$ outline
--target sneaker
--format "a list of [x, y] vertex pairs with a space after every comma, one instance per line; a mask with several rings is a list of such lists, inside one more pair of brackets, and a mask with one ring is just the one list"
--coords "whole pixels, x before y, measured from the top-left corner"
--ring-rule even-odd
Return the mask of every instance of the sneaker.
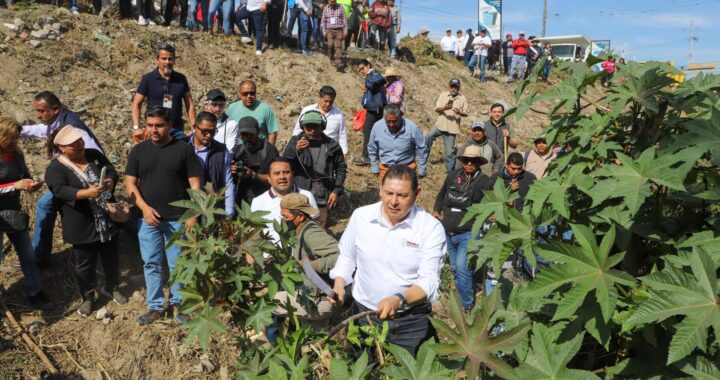
[[161, 311], [153, 310], [148, 310], [148, 312], [144, 314], [139, 316], [137, 319], [139, 325], [143, 326], [148, 325], [152, 323], [161, 318], [162, 318], [163, 315]]
[[353, 42], [351, 42], [349, 46], [351, 48], [355, 48], [357, 47], [355, 43]]
[[89, 316], [92, 312], [93, 301], [89, 299], [85, 299], [77, 311], [81, 316], [85, 317]]
[[49, 310], [53, 308], [53, 305], [49, 301], [43, 291], [41, 291], [36, 294], [32, 296], [28, 296], [28, 299], [32, 307], [38, 310]]
[[152, 20], [147, 20], [147, 25], [151, 26], [155, 26], [157, 24]]
[[188, 322], [190, 318], [187, 314], [185, 314], [181, 313], [179, 309], [179, 305], [174, 304], [170, 306], [173, 316], [174, 320], [179, 324], [182, 325]]
[[263, 54], [262, 50], [256, 50], [255, 54], [258, 56], [261, 56]]
[[301, 53], [306, 56], [311, 56], [312, 54], [312, 52], [308, 50], [304, 51]]
[[366, 166], [370, 165], [370, 160], [368, 157], [362, 156], [360, 157], [358, 157], [353, 160], [353, 163], [360, 166]]
[[139, 16], [137, 22], [137, 24], [141, 26], [145, 26], [147, 25], [147, 21], [146, 20], [143, 16]]
[[124, 305], [128, 302], [128, 298], [124, 295], [116, 288], [111, 291], [111, 292], [105, 289], [101, 289], [100, 293], [104, 296], [113, 300], [116, 304], [120, 305]]
[[240, 41], [240, 42], [244, 44], [248, 44], [252, 43], [252, 39], [246, 36], [241, 36]]
[[70, 10], [73, 15], [78, 15], [80, 13], [78, 9], [79, 8], [74, 7], [72, 8], [70, 9], [72, 10]]

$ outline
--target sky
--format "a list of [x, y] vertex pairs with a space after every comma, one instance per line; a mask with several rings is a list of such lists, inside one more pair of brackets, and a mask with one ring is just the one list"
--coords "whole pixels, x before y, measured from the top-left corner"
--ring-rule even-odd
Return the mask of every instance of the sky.
[[[609, 0], [601, 1], [579, 0], [548, 0], [547, 36], [554, 36], [580, 34], [588, 36], [592, 40], [611, 40], [611, 49], [618, 54], [624, 54], [625, 58], [642, 61], [649, 60], [675, 61], [679, 67], [689, 63], [691, 22], [696, 36], [693, 63], [715, 62], [720, 66], [720, 43], [717, 38], [720, 34], [720, 0]], [[444, 30], [449, 27], [453, 30], [470, 28], [477, 29], [478, 0], [396, 0], [396, 4], [401, 5], [402, 27], [401, 35], [414, 35], [423, 27], [431, 31], [430, 38], [438, 40], [444, 35]], [[503, 34], [509, 32], [516, 36], [521, 29], [529, 35], [540, 35], [542, 24], [543, 0], [503, 0]]]

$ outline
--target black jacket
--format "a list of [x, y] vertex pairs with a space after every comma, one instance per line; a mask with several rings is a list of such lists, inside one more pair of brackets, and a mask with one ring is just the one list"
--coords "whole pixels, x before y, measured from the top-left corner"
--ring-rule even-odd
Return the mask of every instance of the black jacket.
[[319, 206], [324, 206], [330, 193], [333, 192], [339, 195], [342, 193], [347, 170], [342, 149], [336, 141], [323, 134], [319, 144], [320, 148], [319, 160], [313, 160], [310, 147], [299, 153], [296, 150], [297, 141], [306, 135], [302, 133], [291, 138], [286, 147], [283, 156], [291, 161], [294, 177], [294, 182], [298, 187], [310, 191], [314, 196]]
[[[65, 242], [73, 245], [94, 243], [101, 240], [95, 228], [95, 222], [89, 200], [76, 200], [76, 192], [85, 187], [72, 170], [64, 165], [55, 158], [50, 163], [45, 174], [45, 180], [54, 197], [63, 203], [60, 211], [63, 228], [62, 227], [63, 238]], [[106, 178], [111, 178], [116, 185], [119, 178], [118, 173], [106, 157], [96, 150], [88, 149], [84, 151], [86, 158], [95, 172], [100, 173], [102, 167], [106, 167]]]
[[[206, 164], [204, 167], [203, 176], [206, 182], [212, 183], [213, 189], [216, 193], [225, 186], [225, 161], [227, 153], [226, 145], [217, 141], [212, 139], [208, 148], [208, 152], [206, 158]], [[185, 142], [191, 144], [193, 135], [186, 137]]]
[[[513, 206], [515, 208], [522, 211], [525, 198], [529, 190], [530, 186], [536, 181], [536, 176], [531, 173], [524, 170], [519, 176], [515, 178], [520, 184], [518, 191], [520, 197], [515, 200]], [[496, 182], [498, 177], [503, 179], [505, 187], [508, 187], [513, 179], [514, 178], [510, 177], [506, 170], [504, 168], [499, 174], [492, 177], [492, 181], [493, 185]]]
[[472, 227], [473, 221], [469, 221], [461, 226], [460, 223], [467, 212], [469, 207], [482, 201], [484, 195], [483, 190], [492, 190], [494, 182], [479, 171], [468, 182], [465, 177], [463, 169], [455, 170], [448, 174], [436, 198], [433, 209], [438, 212], [442, 212], [442, 223], [446, 233], [452, 235], [470, 231]]

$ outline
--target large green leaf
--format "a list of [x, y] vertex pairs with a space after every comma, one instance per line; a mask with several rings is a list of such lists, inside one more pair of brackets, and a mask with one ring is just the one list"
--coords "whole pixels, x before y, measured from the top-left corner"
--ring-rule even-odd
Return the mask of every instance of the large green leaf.
[[599, 379], [599, 377], [589, 371], [567, 368], [567, 364], [572, 360], [579, 350], [583, 340], [584, 334], [580, 334], [576, 336], [571, 340], [560, 344], [556, 344], [557, 334], [548, 327], [538, 323], [534, 323], [532, 328], [531, 345], [530, 352], [520, 366], [516, 371], [520, 377], [524, 379], [545, 380], [564, 380]]
[[437, 359], [437, 353], [430, 347], [435, 343], [434, 339], [425, 342], [421, 345], [415, 358], [405, 349], [399, 346], [391, 344], [387, 347], [390, 352], [399, 363], [399, 366], [392, 366], [383, 368], [381, 372], [393, 379], [414, 380], [440, 380], [444, 379], [451, 380], [454, 378], [453, 372], [441, 364]]
[[255, 304], [251, 306], [246, 319], [246, 326], [252, 326], [256, 332], [261, 332], [264, 327], [272, 323], [272, 313], [275, 311], [276, 307], [275, 305], [270, 305], [266, 304], [265, 299], [260, 299], [260, 301]]
[[694, 365], [689, 363], [685, 365], [681, 368], [683, 372], [687, 373], [689, 375], [694, 379], [701, 380], [715, 380], [720, 379], [720, 370], [717, 365], [717, 362], [714, 364], [706, 358], [701, 356], [697, 356], [696, 360]]
[[469, 323], [466, 319], [458, 296], [455, 292], [451, 293], [449, 312], [454, 328], [444, 321], [431, 317], [431, 322], [442, 336], [448, 339], [448, 343], [438, 343], [431, 346], [438, 354], [466, 360], [464, 368], [468, 379], [474, 379], [478, 376], [483, 365], [504, 379], [515, 379], [519, 378], [510, 365], [496, 354], [503, 350], [510, 350], [527, 338], [527, 332], [530, 326], [527, 322], [494, 336], [490, 334], [493, 327], [490, 323], [494, 314], [500, 306], [500, 292], [498, 288], [488, 296], [482, 299], [476, 306], [471, 315]]
[[343, 359], [331, 358], [329, 371], [331, 380], [363, 380], [367, 378], [374, 365], [368, 365], [368, 356], [367, 351], [363, 351], [362, 355], [349, 367], [347, 361]]
[[594, 290], [601, 309], [603, 321], [607, 322], [610, 318], [615, 307], [618, 295], [616, 284], [631, 286], [635, 285], [634, 279], [627, 273], [612, 268], [624, 258], [624, 253], [611, 254], [615, 239], [615, 227], [611, 228], [604, 236], [599, 246], [596, 241], [596, 237], [588, 227], [572, 224], [572, 231], [580, 246], [552, 240], [549, 244], [543, 244], [538, 247], [538, 254], [545, 258], [557, 262], [546, 269], [541, 271], [537, 278], [531, 282], [528, 288], [529, 293], [542, 297], [549, 295], [555, 290], [566, 284], [571, 284], [571, 289], [565, 293], [559, 301], [554, 320], [572, 318], [589, 293]]
[[182, 325], [182, 328], [189, 330], [188, 335], [183, 344], [185, 346], [192, 342], [194, 337], [198, 337], [199, 345], [203, 350], [207, 350], [210, 339], [210, 335], [212, 331], [219, 333], [226, 333], [227, 329], [217, 316], [223, 310], [218, 307], [211, 307], [206, 304], [200, 313], [196, 313], [191, 320]]
[[674, 316], [684, 316], [683, 320], [676, 325], [676, 330], [670, 345], [667, 363], [673, 363], [687, 356], [696, 349], [707, 352], [708, 336], [708, 330], [711, 326], [716, 332], [720, 330], [720, 286], [717, 275], [717, 267], [704, 252], [700, 251], [695, 254], [688, 255], [690, 273], [680, 266], [668, 265], [662, 271], [650, 274], [640, 280], [649, 287], [649, 298], [641, 304], [626, 323], [631, 325], [645, 323], [658, 322]]

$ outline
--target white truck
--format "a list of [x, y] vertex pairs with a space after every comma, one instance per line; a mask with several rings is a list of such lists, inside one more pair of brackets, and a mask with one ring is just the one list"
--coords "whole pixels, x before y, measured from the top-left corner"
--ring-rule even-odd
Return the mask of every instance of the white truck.
[[553, 55], [557, 60], [566, 61], [584, 62], [592, 52], [593, 41], [589, 37], [581, 35], [570, 35], [566, 36], [539, 37], [540, 43], [542, 47], [549, 42], [552, 46]]

